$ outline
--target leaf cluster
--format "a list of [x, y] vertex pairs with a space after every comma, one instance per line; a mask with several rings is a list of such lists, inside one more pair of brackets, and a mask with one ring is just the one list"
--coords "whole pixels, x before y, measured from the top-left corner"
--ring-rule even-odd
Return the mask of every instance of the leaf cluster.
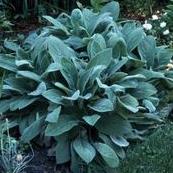
[[82, 9], [74, 9], [70, 16], [64, 13], [55, 19], [49, 16], [43, 16], [51, 25], [42, 29], [40, 33], [34, 33], [30, 34], [23, 44], [19, 45], [6, 41], [4, 46], [9, 50], [10, 54], [0, 54], [0, 67], [6, 71], [2, 85], [0, 105], [1, 121], [3, 124], [4, 119], [8, 118], [10, 122], [10, 128], [18, 127], [21, 134], [21, 140], [25, 142], [36, 140], [42, 144], [44, 143], [51, 146], [51, 153], [56, 156], [56, 160], [57, 164], [62, 164], [67, 162], [71, 162], [71, 169], [73, 173], [101, 171], [109, 173], [119, 165], [119, 159], [124, 158], [125, 154], [123, 148], [129, 145], [128, 140], [135, 139], [141, 139], [141, 135], [150, 127], [157, 123], [162, 122], [158, 109], [160, 103], [166, 103], [165, 98], [169, 102], [168, 92], [172, 91], [173, 84], [172, 75], [172, 71], [166, 71], [166, 66], [172, 57], [172, 51], [164, 46], [157, 46], [154, 37], [146, 35], [141, 26], [131, 22], [123, 24], [116, 22], [119, 15], [119, 3], [112, 1], [101, 8], [100, 12], [96, 13], [86, 8]]

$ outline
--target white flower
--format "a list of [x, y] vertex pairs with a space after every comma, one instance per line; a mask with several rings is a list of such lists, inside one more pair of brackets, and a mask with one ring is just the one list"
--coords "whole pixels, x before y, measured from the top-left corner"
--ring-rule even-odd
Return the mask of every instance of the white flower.
[[165, 26], [167, 25], [166, 22], [161, 22], [160, 25], [161, 28], [167, 27]]
[[22, 154], [17, 154], [16, 159], [19, 163], [20, 162], [24, 159], [23, 158]]
[[163, 34], [164, 35], [168, 35], [170, 32], [168, 29], [164, 31]]
[[146, 24], [143, 24], [143, 28], [147, 30], [151, 30], [152, 29], [152, 25], [148, 23], [144, 23]]
[[158, 20], [159, 19], [157, 15], [152, 15], [152, 20]]

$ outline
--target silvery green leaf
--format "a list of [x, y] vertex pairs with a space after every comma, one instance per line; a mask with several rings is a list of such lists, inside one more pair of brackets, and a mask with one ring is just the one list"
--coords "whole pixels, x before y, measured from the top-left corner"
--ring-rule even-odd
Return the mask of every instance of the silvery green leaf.
[[94, 26], [96, 22], [97, 18], [98, 15], [92, 12], [91, 10], [87, 9], [83, 9], [82, 14], [83, 12], [83, 19], [84, 25], [88, 32], [88, 33], [92, 33]]
[[56, 152], [56, 163], [59, 164], [63, 164], [69, 161], [70, 161], [71, 157], [70, 159], [71, 155], [70, 157], [70, 141], [68, 140], [68, 136], [66, 135], [61, 135], [63, 136], [58, 136], [57, 139], [57, 144], [55, 148]]
[[16, 100], [16, 99], [14, 96], [13, 98], [5, 100], [0, 100], [0, 114], [2, 114], [6, 112], [10, 109], [10, 104]]
[[27, 65], [31, 68], [33, 68], [32, 64], [30, 64], [32, 63], [27, 60], [16, 60], [15, 62], [16, 66], [20, 67], [21, 66]]
[[97, 77], [99, 77], [101, 72], [107, 67], [103, 66], [99, 65], [100, 66], [96, 66], [90, 69], [83, 71], [79, 73], [79, 77], [77, 85], [78, 89], [81, 91], [81, 95], [86, 89], [87, 85], [92, 86]]
[[120, 136], [119, 137], [111, 136], [111, 140], [117, 145], [121, 147], [125, 147], [129, 146], [129, 143], [124, 137]]
[[15, 88], [11, 86], [7, 85], [3, 85], [2, 88], [4, 91], [7, 90], [15, 91], [21, 93], [22, 94], [24, 92], [20, 92], [22, 91], [17, 88]]
[[91, 58], [91, 59], [95, 57], [97, 53], [98, 53], [104, 49], [106, 49], [106, 43], [104, 37], [100, 34], [95, 34], [91, 39], [89, 43], [87, 48], [87, 52], [88, 52]]
[[104, 70], [106, 69], [106, 66], [102, 65], [96, 65], [98, 66], [93, 66], [95, 67], [91, 68], [90, 78], [88, 84], [90, 86], [92, 86], [94, 83], [97, 77], [98, 79], [103, 71]]
[[45, 92], [47, 88], [46, 89], [46, 84], [43, 82], [41, 82], [36, 89], [36, 90], [28, 94], [28, 95], [32, 96], [36, 96], [41, 95]]
[[94, 145], [96, 149], [100, 154], [105, 162], [110, 166], [108, 167], [115, 168], [119, 166], [119, 159], [115, 152], [112, 148], [105, 144], [101, 143], [95, 143]]
[[68, 30], [67, 29], [63, 24], [58, 21], [58, 19], [55, 19], [50, 16], [43, 16], [43, 18], [44, 18], [56, 27], [57, 30], [61, 30], [62, 31], [66, 33], [64, 34], [69, 34]]
[[114, 92], [125, 92], [125, 88], [123, 86], [115, 84], [110, 86], [107, 85], [102, 83], [99, 78], [96, 78], [96, 80], [98, 84], [99, 87], [105, 89], [110, 89]]
[[83, 96], [79, 96], [79, 98], [86, 100], [89, 100], [92, 96], [92, 94], [91, 93], [87, 93], [87, 94]]
[[59, 82], [55, 82], [55, 84], [54, 85], [58, 88], [62, 90], [67, 93], [71, 92], [69, 91], [71, 90], [66, 87], [66, 86]]
[[34, 98], [27, 96], [20, 96], [22, 97], [17, 97], [14, 101], [10, 103], [10, 110], [13, 111], [18, 110], [16, 109], [20, 110], [27, 107], [28, 106], [35, 102], [38, 98]]
[[78, 99], [80, 95], [80, 91], [78, 90], [76, 91], [75, 91], [73, 95], [69, 97], [63, 96], [62, 98], [64, 99], [73, 101], [78, 100]]
[[96, 66], [103, 65], [107, 67], [110, 63], [112, 58], [112, 49], [110, 48], [106, 48], [108, 49], [105, 49], [96, 54], [95, 57], [92, 58], [89, 62], [87, 66], [87, 70], [88, 69], [92, 68]]
[[109, 13], [98, 14], [93, 12], [90, 10], [85, 8], [82, 12], [83, 12], [83, 18], [84, 26], [88, 32], [89, 34], [93, 34], [97, 27], [98, 28], [100, 24], [101, 26], [101, 22], [103, 24], [104, 21], [106, 24], [106, 26], [103, 26], [102, 26], [102, 30], [105, 30], [106, 27], [109, 23], [110, 23], [109, 18], [110, 18]]
[[111, 65], [109, 70], [110, 76], [113, 74], [114, 74], [119, 70], [128, 62], [128, 58], [126, 57], [122, 57], [122, 59], [117, 61], [114, 61], [113, 65], [111, 62], [112, 67]]
[[97, 112], [102, 112], [100, 113], [105, 112], [110, 112], [114, 110], [114, 106], [110, 100], [105, 98], [101, 98], [103, 99], [99, 98], [101, 99], [95, 101], [87, 106], [89, 107], [89, 108]]
[[141, 74], [138, 74], [134, 75], [130, 75], [124, 77], [124, 79], [123, 77], [121, 81], [129, 80], [134, 79], [145, 80], [147, 78], [143, 75]]
[[71, 148], [70, 152], [71, 150], [71, 161], [70, 168], [73, 172], [77, 173], [81, 173], [81, 169], [80, 165], [78, 161], [78, 156], [73, 147], [73, 146], [72, 144], [70, 148]]
[[108, 3], [101, 9], [101, 13], [106, 13], [106, 12], [110, 13], [111, 17], [113, 17], [114, 21], [116, 21], [118, 19], [120, 11], [120, 7], [118, 2], [113, 1], [109, 3]]
[[144, 101], [143, 99], [143, 104], [149, 111], [150, 112], [155, 112], [156, 110], [156, 108], [151, 101], [145, 99]]
[[7, 86], [4, 86], [8, 88], [7, 89], [15, 90], [19, 92], [21, 94], [27, 93], [30, 92], [30, 83], [28, 83], [28, 79], [26, 78], [16, 78], [15, 74], [14, 76], [12, 75], [13, 76], [9, 76], [9, 77], [4, 79], [4, 84]]
[[125, 107], [126, 109], [134, 113], [138, 112], [139, 110], [138, 105], [139, 107], [139, 103], [136, 98], [128, 94], [127, 95], [119, 97], [118, 100], [121, 106]]
[[139, 99], [144, 99], [154, 95], [157, 93], [157, 90], [154, 85], [151, 84], [147, 82], [139, 82], [137, 88], [133, 89], [131, 94], [136, 98]]
[[60, 68], [59, 69], [59, 64], [57, 63], [51, 63], [46, 70], [42, 75], [43, 77], [50, 73], [50, 72], [54, 72], [59, 70]]
[[75, 119], [77, 118], [71, 115], [69, 115], [61, 114], [57, 123], [53, 123], [49, 124], [48, 125], [45, 132], [46, 136], [58, 136], [64, 133], [69, 131], [74, 127], [78, 125], [79, 121], [80, 120]]
[[84, 17], [80, 9], [74, 9], [71, 14], [71, 21], [74, 27], [76, 27], [82, 25], [83, 25], [84, 19]]
[[32, 31], [34, 32], [30, 32], [29, 36], [25, 39], [24, 44], [27, 44], [32, 45], [38, 36], [39, 35], [35, 32], [37, 31]]
[[62, 58], [64, 57], [66, 58], [70, 58], [75, 56], [75, 54], [73, 50], [69, 47], [61, 40], [57, 37], [53, 36], [49, 36], [46, 40], [46, 44], [48, 48], [49, 52], [55, 63], [60, 63]]
[[10, 41], [9, 41], [6, 39], [5, 38], [4, 44], [5, 48], [6, 48], [12, 51], [16, 52], [19, 47], [19, 45], [14, 42]]
[[126, 36], [125, 38], [126, 40], [128, 51], [129, 52], [133, 51], [140, 43], [142, 41], [144, 34], [144, 32], [142, 28], [138, 28], [134, 30], [127, 35]]
[[17, 74], [23, 77], [33, 80], [37, 82], [41, 82], [41, 77], [35, 73], [30, 71], [17, 71]]
[[57, 123], [58, 121], [61, 110], [61, 106], [59, 106], [59, 107], [53, 110], [52, 112], [48, 113], [46, 120], [47, 121], [50, 123]]
[[82, 159], [84, 161], [88, 164], [93, 160], [96, 154], [96, 151], [94, 147], [85, 139], [81, 138], [76, 138], [78, 139], [75, 139], [73, 143], [73, 147], [76, 152]]
[[155, 64], [156, 62], [155, 66], [157, 69], [158, 66], [162, 66], [163, 64], [163, 66], [168, 64], [169, 62], [170, 64], [170, 61], [173, 55], [173, 50], [171, 49], [167, 49], [158, 47], [157, 50], [158, 50], [157, 54], [157, 58]]
[[100, 115], [95, 114], [93, 115], [84, 116], [83, 119], [86, 123], [92, 126], [94, 126], [101, 117]]
[[17, 66], [16, 66], [14, 57], [8, 55], [0, 54], [0, 68], [2, 68], [9, 71], [16, 72], [17, 70]]
[[157, 72], [155, 71], [142, 68], [139, 68], [137, 69], [133, 71], [132, 70], [132, 74], [141, 74], [145, 76], [148, 80], [153, 79], [165, 78], [165, 76], [163, 72]]
[[121, 57], [122, 56], [126, 56], [127, 54], [127, 45], [123, 37], [115, 33], [112, 33], [110, 37], [107, 44], [109, 45], [107, 46], [113, 49], [113, 58], [117, 59]]
[[153, 36], [146, 36], [140, 43], [138, 47], [138, 51], [142, 60], [146, 61], [147, 66], [149, 67], [153, 67], [154, 63], [154, 61], [156, 53], [156, 42]]
[[40, 118], [34, 121], [31, 125], [26, 128], [22, 134], [21, 139], [22, 141], [26, 143], [29, 142], [34, 138], [39, 135], [42, 131], [42, 127], [44, 123], [43, 119], [44, 121], [44, 119], [45, 118], [41, 117]]
[[71, 60], [64, 58], [62, 58], [60, 67], [60, 71], [68, 84], [71, 89], [75, 89], [76, 87], [78, 76], [78, 72], [74, 64]]
[[55, 89], [51, 89], [46, 91], [41, 95], [50, 101], [54, 103], [60, 104], [62, 100], [63, 93], [60, 91]]
[[116, 113], [112, 113], [112, 114], [109, 115], [109, 114], [102, 116], [101, 117], [95, 125], [95, 126], [99, 131], [101, 133], [111, 136], [119, 136], [131, 133], [132, 131], [132, 127], [129, 121], [123, 118]]
[[65, 42], [65, 43], [69, 45], [69, 46], [74, 48], [75, 49], [79, 49], [84, 47], [85, 45], [83, 41], [84, 40], [80, 38], [80, 37], [72, 35], [73, 36], [71, 36], [63, 42]]

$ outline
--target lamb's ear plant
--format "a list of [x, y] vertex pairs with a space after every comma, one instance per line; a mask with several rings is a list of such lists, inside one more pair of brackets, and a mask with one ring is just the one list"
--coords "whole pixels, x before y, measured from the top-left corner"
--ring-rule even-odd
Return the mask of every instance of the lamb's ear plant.
[[[7, 71], [3, 81], [2, 96], [0, 102], [1, 121], [8, 117], [11, 128], [18, 126], [21, 134], [21, 140], [25, 142], [29, 142], [33, 140], [41, 141], [41, 143], [51, 140], [51, 148], [56, 158], [57, 164], [62, 164], [67, 162], [71, 162], [71, 169], [73, 173], [86, 172], [111, 172], [118, 166], [120, 159], [124, 158], [125, 154], [123, 148], [129, 145], [128, 139], [142, 139], [141, 135], [155, 125], [163, 121], [158, 111], [158, 107], [167, 90], [163, 91], [159, 89], [165, 87], [165, 84], [172, 86], [172, 82], [171, 71], [166, 71], [166, 65], [169, 63], [172, 56], [172, 52], [164, 47], [157, 47], [154, 38], [146, 35], [141, 26], [131, 22], [123, 25], [117, 23], [119, 12], [117, 1], [106, 4], [98, 14], [88, 9], [81, 10], [77, 9], [73, 10], [71, 16], [63, 13], [56, 19], [49, 16], [43, 16], [51, 25], [44, 28], [39, 35], [35, 33], [31, 34], [21, 46], [12, 47], [11, 54], [0, 54], [0, 67]], [[11, 48], [11, 43], [6, 41], [6, 47]]]

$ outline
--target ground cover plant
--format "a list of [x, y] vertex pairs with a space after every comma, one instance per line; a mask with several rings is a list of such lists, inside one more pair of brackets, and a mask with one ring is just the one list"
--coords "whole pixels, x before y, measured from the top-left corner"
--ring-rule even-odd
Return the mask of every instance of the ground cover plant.
[[173, 130], [172, 123], [169, 122], [167, 123], [161, 127], [153, 134], [142, 144], [135, 146], [127, 151], [127, 160], [125, 160], [122, 164], [119, 169], [119, 173], [133, 173], [131, 172], [140, 173], [147, 173], [145, 172], [152, 173], [170, 173], [173, 171], [172, 162], [172, 158], [173, 154], [172, 149], [172, 132]]
[[0, 124], [4, 123], [7, 117], [9, 120], [9, 128], [14, 128], [18, 130], [21, 135], [21, 141], [26, 142], [30, 142], [33, 140], [50, 147], [50, 151], [56, 158], [56, 164], [62, 164], [69, 162], [71, 171], [75, 173], [82, 172], [86, 173], [95, 172], [111, 173], [117, 168], [121, 159], [123, 159], [125, 154], [123, 148], [129, 145], [129, 140], [142, 139], [141, 135], [145, 133], [163, 120], [169, 113], [161, 114], [160, 112], [172, 99], [171, 95], [173, 86], [172, 71], [166, 67], [169, 64], [173, 54], [172, 50], [164, 46], [157, 46], [155, 37], [146, 35], [141, 25], [134, 22], [117, 22], [119, 15], [119, 4], [113, 1], [96, 10], [97, 13], [91, 9], [84, 8], [80, 9], [74, 9], [70, 15], [63, 13], [56, 18], [48, 16], [43, 17], [50, 24], [38, 32], [34, 32], [20, 45], [11, 42], [6, 40], [4, 45], [8, 53], [0, 54], [0, 68], [5, 71], [2, 82], [0, 106]]

